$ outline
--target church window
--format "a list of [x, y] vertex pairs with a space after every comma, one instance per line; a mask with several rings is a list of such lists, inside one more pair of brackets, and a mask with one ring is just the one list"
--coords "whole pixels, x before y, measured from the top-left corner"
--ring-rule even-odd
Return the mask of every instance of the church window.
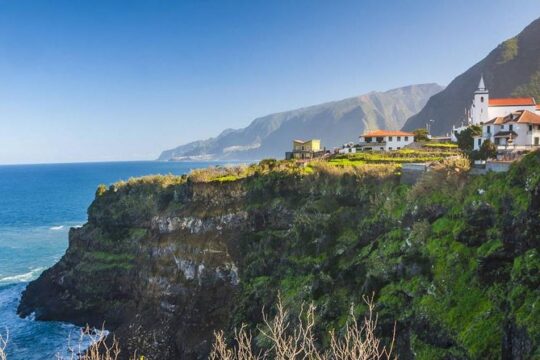
[[529, 125], [529, 131], [533, 131], [533, 125]]
[[480, 97], [482, 98], [480, 99], [483, 104], [484, 101], [484, 97]]
[[509, 131], [513, 131], [513, 126], [511, 123], [509, 126]]

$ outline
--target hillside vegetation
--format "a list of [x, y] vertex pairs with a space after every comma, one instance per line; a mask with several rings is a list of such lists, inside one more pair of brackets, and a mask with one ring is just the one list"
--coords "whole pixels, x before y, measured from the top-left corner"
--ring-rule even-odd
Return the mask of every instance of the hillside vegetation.
[[228, 169], [216, 168], [181, 177], [160, 176], [135, 179], [100, 190], [89, 211], [89, 221], [83, 228], [70, 231], [70, 247], [61, 261], [29, 286], [18, 309], [23, 316], [35, 312], [36, 318], [107, 324], [118, 338], [125, 354], [145, 354], [151, 359], [201, 358], [210, 352], [214, 331], [223, 329], [225, 338], [233, 338], [235, 331], [243, 328], [253, 334], [254, 351], [267, 349], [268, 341], [257, 329], [264, 329], [263, 309], [274, 316], [278, 294], [293, 320], [305, 304], [314, 303], [317, 313], [313, 328], [317, 348], [329, 349], [332, 331], [345, 331], [352, 303], [354, 316], [361, 319], [368, 310], [362, 296], [373, 294], [382, 344], [389, 345], [396, 325], [395, 351], [401, 359], [531, 359], [540, 357], [540, 153], [535, 151], [513, 166], [508, 173], [469, 176], [469, 161], [459, 156], [444, 157], [414, 186], [400, 184], [400, 164], [368, 163], [362, 158], [354, 165], [319, 161], [303, 167], [291, 162], [268, 160], [257, 165]]

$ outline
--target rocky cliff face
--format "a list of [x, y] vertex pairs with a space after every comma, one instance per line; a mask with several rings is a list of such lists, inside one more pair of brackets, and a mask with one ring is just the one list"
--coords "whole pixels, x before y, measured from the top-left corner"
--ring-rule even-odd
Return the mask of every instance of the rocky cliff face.
[[[540, 152], [515, 165], [509, 173], [472, 177], [457, 171], [453, 163], [433, 171], [413, 187], [399, 184], [399, 175], [383, 166], [341, 170], [327, 166], [303, 169], [285, 165], [270, 170], [261, 164], [245, 178], [222, 177], [206, 183], [175, 177], [142, 178], [100, 190], [89, 210], [88, 223], [81, 228], [71, 230], [69, 248], [61, 261], [28, 286], [18, 310], [23, 317], [35, 311], [36, 319], [69, 321], [100, 326], [103, 322], [120, 339], [125, 355], [136, 350], [150, 359], [191, 359], [206, 358], [215, 328], [230, 331], [244, 322], [252, 329], [261, 323], [261, 308], [272, 310], [279, 290], [286, 306], [294, 313], [304, 301], [316, 303], [320, 323], [315, 333], [323, 341], [329, 328], [341, 329], [351, 303], [361, 304], [362, 295], [375, 293], [382, 336], [390, 336], [397, 321], [399, 359], [528, 359], [540, 355], [540, 234]], [[354, 310], [359, 317], [365, 309], [359, 304]]]
[[249, 224], [243, 204], [245, 193], [240, 182], [221, 186], [183, 183], [166, 189], [155, 187], [150, 190], [128, 185], [119, 189], [112, 189], [96, 199], [89, 210], [89, 221], [82, 228], [70, 230], [68, 250], [62, 260], [29, 286], [19, 309], [23, 316], [35, 311], [36, 318], [44, 320], [55, 319], [99, 326], [104, 322], [121, 339], [127, 353], [137, 350], [153, 359], [197, 358], [208, 351], [213, 330], [226, 327], [239, 281], [239, 275], [234, 253], [239, 234], [246, 231]]

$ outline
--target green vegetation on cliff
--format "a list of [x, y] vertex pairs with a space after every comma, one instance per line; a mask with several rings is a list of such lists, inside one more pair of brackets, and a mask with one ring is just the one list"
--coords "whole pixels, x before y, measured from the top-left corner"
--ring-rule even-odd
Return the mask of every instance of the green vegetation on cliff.
[[[270, 178], [252, 178], [247, 183], [251, 206], [272, 207], [266, 211], [287, 212], [291, 226], [283, 228], [262, 227], [242, 239], [241, 292], [233, 323], [236, 327], [244, 322], [252, 325], [261, 323], [259, 314], [262, 307], [270, 308], [278, 290], [289, 308], [293, 308], [306, 301], [315, 301], [321, 318], [319, 333], [324, 335], [331, 328], [343, 328], [350, 303], [360, 303], [361, 295], [375, 292], [382, 323], [387, 334], [394, 321], [398, 321], [398, 342], [401, 358], [433, 359], [460, 358], [482, 359], [503, 357], [503, 351], [527, 357], [539, 356], [540, 290], [539, 234], [540, 222], [540, 155], [536, 153], [527, 157], [507, 174], [491, 174], [472, 178], [457, 171], [452, 162], [429, 174], [412, 188], [400, 184], [395, 177], [360, 177], [352, 173], [339, 176], [321, 173], [300, 180], [277, 175]], [[358, 316], [366, 309], [358, 306]]]
[[[18, 311], [25, 316], [35, 311], [37, 319], [55, 319], [100, 325], [105, 319], [128, 353], [155, 354], [149, 359], [197, 358], [208, 354], [214, 329], [224, 329], [230, 333], [245, 323], [251, 331], [262, 324], [261, 309], [273, 314], [278, 291], [290, 312], [301, 312], [300, 304], [313, 302], [317, 308], [316, 334], [322, 348], [328, 346], [330, 330], [343, 331], [352, 302], [355, 315], [361, 318], [366, 310], [361, 296], [374, 294], [382, 338], [389, 339], [397, 322], [397, 349], [400, 359], [455, 359], [536, 358], [540, 356], [540, 152], [530, 153], [507, 173], [470, 176], [467, 172], [469, 161], [437, 148], [426, 154], [439, 162], [413, 186], [400, 184], [400, 164], [404, 158], [418, 157], [419, 152], [395, 152], [390, 164], [383, 154], [363, 154], [300, 165], [285, 161], [266, 160], [247, 167], [209, 169], [181, 177], [167, 176], [146, 177], [99, 188], [88, 212], [90, 221], [82, 228], [71, 230], [69, 250], [60, 262], [29, 285]], [[265, 338], [255, 337], [255, 345], [265, 347]]]

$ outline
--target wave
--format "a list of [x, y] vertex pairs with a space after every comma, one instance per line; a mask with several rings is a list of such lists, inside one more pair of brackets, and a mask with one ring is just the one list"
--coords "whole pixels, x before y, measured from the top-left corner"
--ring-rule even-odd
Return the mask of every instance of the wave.
[[8, 283], [25, 282], [29, 281], [33, 279], [46, 268], [42, 267], [39, 267], [39, 268], [32, 269], [32, 270], [26, 273], [14, 275], [3, 277], [0, 278], [0, 283]]
[[50, 230], [61, 230], [65, 227], [62, 225], [58, 225], [60, 226], [53, 226], [48, 229]]

